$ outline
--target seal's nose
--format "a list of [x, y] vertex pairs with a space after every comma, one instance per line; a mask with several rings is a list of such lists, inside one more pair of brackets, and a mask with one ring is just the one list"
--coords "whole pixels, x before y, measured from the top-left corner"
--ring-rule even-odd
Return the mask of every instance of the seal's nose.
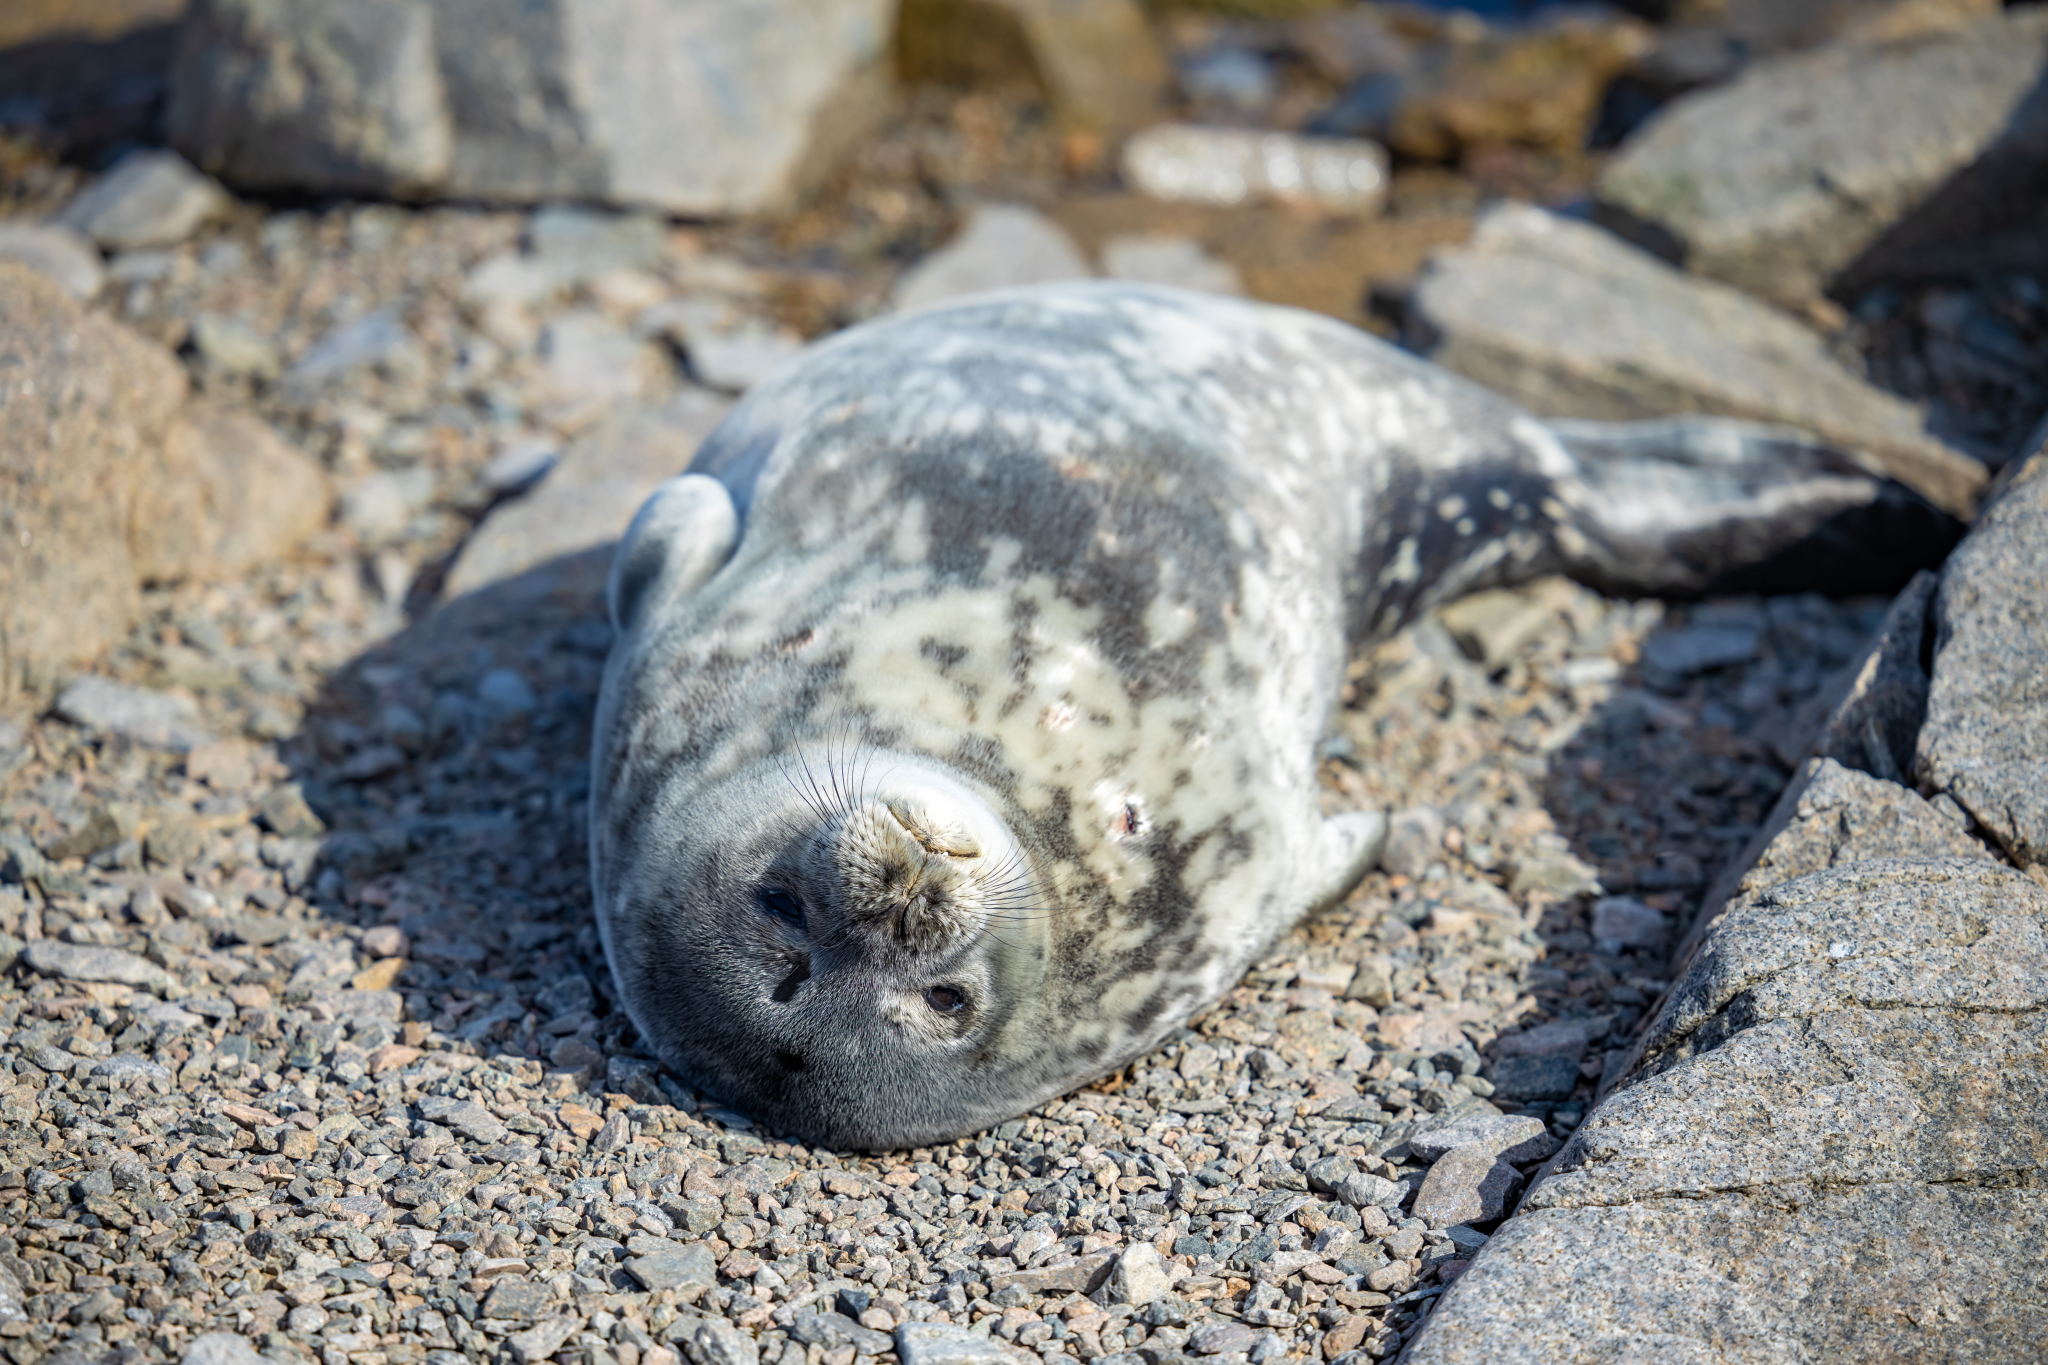
[[934, 952], [976, 928], [980, 895], [975, 873], [980, 846], [972, 837], [945, 824], [916, 802], [884, 799], [858, 810], [841, 826], [836, 839], [838, 868], [850, 920], [885, 930], [897, 945], [919, 952]]

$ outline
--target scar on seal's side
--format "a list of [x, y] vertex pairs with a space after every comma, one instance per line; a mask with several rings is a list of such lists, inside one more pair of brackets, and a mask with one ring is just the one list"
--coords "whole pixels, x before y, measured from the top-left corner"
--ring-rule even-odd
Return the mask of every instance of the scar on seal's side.
[[1157, 288], [1085, 283], [1016, 291], [855, 328], [810, 349], [742, 402], [681, 474], [642, 507], [617, 554], [608, 591], [617, 638], [606, 669], [594, 745], [590, 841], [597, 918], [625, 1006], [647, 1044], [689, 1081], [791, 1136], [850, 1149], [929, 1144], [990, 1125], [1130, 1061], [1217, 998], [1302, 914], [1345, 893], [1377, 858], [1385, 823], [1377, 812], [1322, 816], [1313, 772], [1350, 648], [1464, 592], [1561, 570], [1607, 592], [1683, 594], [1751, 585], [1884, 588], [1954, 539], [1945, 517], [1855, 459], [1783, 431], [1705, 418], [1613, 426], [1549, 421], [1344, 325], [1299, 311]]

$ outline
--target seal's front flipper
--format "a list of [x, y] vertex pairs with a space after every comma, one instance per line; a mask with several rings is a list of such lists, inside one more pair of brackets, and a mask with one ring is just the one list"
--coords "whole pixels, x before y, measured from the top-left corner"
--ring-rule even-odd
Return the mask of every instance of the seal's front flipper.
[[1633, 423], [1550, 421], [1542, 425], [1570, 457], [1573, 472], [1554, 481], [1556, 496], [1568, 513], [1557, 534], [1567, 573], [1603, 591], [1621, 595], [1813, 590], [1838, 593], [1896, 591], [1918, 569], [1938, 564], [1963, 533], [1960, 521], [1852, 455], [1796, 431], [1727, 419], [1677, 418]]
[[1323, 819], [1306, 908], [1313, 912], [1343, 899], [1376, 864], [1385, 846], [1389, 826], [1387, 816], [1378, 810], [1340, 813]]
[[665, 481], [638, 510], [614, 557], [607, 582], [607, 607], [614, 630], [622, 633], [651, 607], [680, 600], [696, 590], [729, 560], [739, 536], [739, 521], [730, 495], [721, 481], [701, 474], [687, 474]]

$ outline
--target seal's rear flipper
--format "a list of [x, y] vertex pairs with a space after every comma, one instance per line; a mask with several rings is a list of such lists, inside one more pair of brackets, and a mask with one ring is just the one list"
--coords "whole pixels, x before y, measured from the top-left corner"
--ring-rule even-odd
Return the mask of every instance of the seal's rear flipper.
[[1854, 457], [1797, 431], [1725, 419], [1682, 418], [1632, 423], [1544, 422], [1577, 469], [1557, 482], [1557, 495], [1571, 512], [1558, 536], [1568, 573], [1603, 591], [1616, 594], [1686, 595], [1751, 591], [1896, 592], [1918, 569], [1937, 566], [1963, 534], [1964, 526], [1915, 492]]
[[1378, 811], [1354, 811], [1328, 816], [1322, 823], [1309, 896], [1304, 908], [1311, 911], [1331, 905], [1349, 893], [1378, 862], [1386, 843], [1389, 826], [1387, 815]]
[[687, 474], [665, 481], [639, 509], [615, 553], [607, 584], [607, 607], [614, 630], [622, 633], [652, 605], [676, 601], [695, 591], [729, 559], [738, 539], [739, 521], [730, 494], [719, 480], [700, 474]]

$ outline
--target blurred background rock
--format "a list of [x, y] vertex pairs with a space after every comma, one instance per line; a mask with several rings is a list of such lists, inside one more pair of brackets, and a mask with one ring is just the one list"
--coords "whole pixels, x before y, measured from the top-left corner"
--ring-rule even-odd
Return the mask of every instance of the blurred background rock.
[[[1625, 7], [1252, 0], [341, 0], [19, 0], [0, 13], [0, 254], [59, 286], [9, 301], [14, 348], [61, 303], [171, 354], [197, 399], [268, 427], [320, 476], [292, 483], [320, 505], [294, 520], [293, 546], [358, 563], [366, 588], [401, 614], [615, 536], [648, 477], [648, 450], [680, 455], [726, 404], [810, 338], [892, 308], [923, 307], [974, 289], [1093, 274], [1236, 292], [1318, 310], [1396, 338], [1547, 413], [1601, 418], [1712, 411], [1806, 426], [1862, 453], [1950, 509], [1967, 515], [1989, 476], [2023, 450], [2048, 405], [2043, 199], [2048, 196], [2048, 9], [1978, 0], [1635, 0]], [[14, 534], [0, 542], [0, 581], [68, 599], [26, 547], [63, 499], [18, 447], [0, 452]], [[12, 643], [7, 685], [41, 694], [100, 637], [83, 631], [66, 653]], [[106, 382], [143, 384], [142, 369], [114, 367]]]

